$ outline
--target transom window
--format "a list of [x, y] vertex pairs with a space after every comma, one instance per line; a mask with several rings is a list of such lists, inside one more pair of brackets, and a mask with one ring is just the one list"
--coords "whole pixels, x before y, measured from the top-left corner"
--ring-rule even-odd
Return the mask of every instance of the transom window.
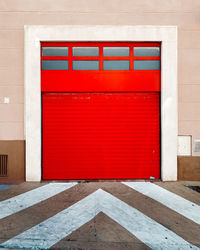
[[41, 54], [41, 66], [42, 70], [56, 70], [79, 71], [121, 71], [156, 70], [160, 70], [160, 58], [161, 52], [159, 43], [122, 43], [115, 43], [114, 47], [111, 43], [107, 42], [107, 43], [100, 42], [88, 43], [64, 43], [60, 42], [58, 47], [58, 43], [42, 43]]

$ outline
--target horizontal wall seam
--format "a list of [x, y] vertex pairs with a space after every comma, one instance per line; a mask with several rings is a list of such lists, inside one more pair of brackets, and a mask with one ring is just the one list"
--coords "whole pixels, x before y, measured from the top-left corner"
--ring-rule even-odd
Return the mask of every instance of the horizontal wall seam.
[[0, 13], [25, 13], [29, 12], [34, 13], [71, 13], [101, 13], [105, 14], [106, 13], [111, 14], [115, 14], [119, 13], [128, 14], [138, 13], [145, 14], [182, 14], [191, 14], [193, 15], [194, 13], [198, 14], [198, 11], [192, 11], [194, 10], [186, 11], [178, 10], [180, 9], [175, 10], [161, 11], [163, 10], [157, 11], [141, 11], [141, 8], [139, 7], [131, 11], [120, 11], [120, 10], [105, 12], [106, 9], [100, 11], [92, 10], [92, 9], [88, 11], [80, 11], [74, 10], [68, 11], [60, 9], [61, 10], [51, 10], [47, 11], [39, 10], [12, 10], [14, 11], [6, 10], [0, 10]]

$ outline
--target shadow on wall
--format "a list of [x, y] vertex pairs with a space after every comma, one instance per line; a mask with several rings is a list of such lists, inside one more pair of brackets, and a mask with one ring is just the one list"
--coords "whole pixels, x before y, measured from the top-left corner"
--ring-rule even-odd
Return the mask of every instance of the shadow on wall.
[[198, 156], [178, 156], [178, 180], [189, 181], [200, 181], [200, 157]]
[[0, 183], [8, 183], [13, 181], [16, 182], [24, 181], [25, 179], [25, 141], [21, 140], [19, 141], [0, 141], [0, 153], [1, 157], [0, 166]]

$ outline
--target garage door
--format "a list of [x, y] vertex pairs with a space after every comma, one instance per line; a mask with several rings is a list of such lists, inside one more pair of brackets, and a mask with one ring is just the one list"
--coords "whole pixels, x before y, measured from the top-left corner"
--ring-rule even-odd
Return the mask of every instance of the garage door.
[[41, 69], [42, 90], [42, 125], [43, 135], [42, 139], [43, 163], [43, 179], [139, 179], [160, 178], [160, 43], [42, 43]]

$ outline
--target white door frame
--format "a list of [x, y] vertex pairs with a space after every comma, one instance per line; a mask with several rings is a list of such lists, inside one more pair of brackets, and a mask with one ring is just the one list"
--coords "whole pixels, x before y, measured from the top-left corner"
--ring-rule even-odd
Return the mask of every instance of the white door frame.
[[40, 58], [40, 42], [44, 41], [128, 41], [132, 42], [139, 41], [161, 42], [161, 179], [164, 181], [173, 181], [177, 180], [177, 127], [178, 123], [177, 118], [177, 34], [177, 26], [106, 26], [102, 25], [96, 26], [87, 26], [66, 25], [62, 26], [24, 26], [25, 38], [25, 117], [24, 115], [25, 125], [26, 155], [26, 181], [41, 181], [42, 175], [41, 159], [42, 155], [41, 148], [41, 85]]

